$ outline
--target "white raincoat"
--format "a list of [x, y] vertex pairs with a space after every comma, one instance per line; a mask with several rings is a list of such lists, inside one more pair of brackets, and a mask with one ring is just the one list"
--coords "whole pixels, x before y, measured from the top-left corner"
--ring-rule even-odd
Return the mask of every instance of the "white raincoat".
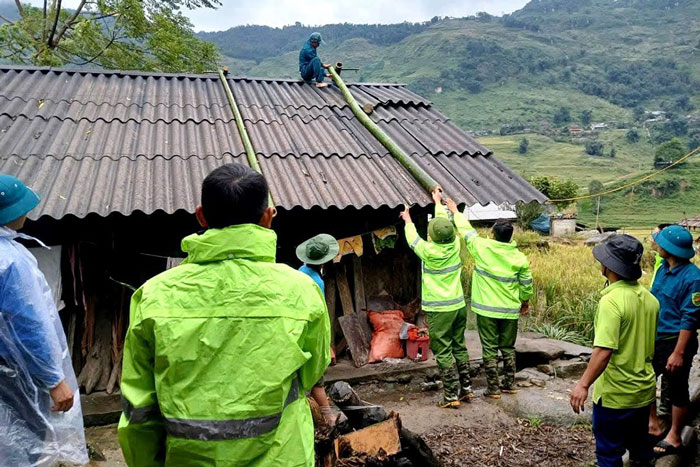
[[[66, 339], [50, 288], [33, 255], [14, 238], [32, 238], [0, 226], [0, 466], [49, 466], [60, 462], [83, 464], [88, 462], [78, 387], [67, 346]], [[48, 391], [64, 379], [75, 394], [74, 406], [65, 413], [51, 412], [52, 401]]]

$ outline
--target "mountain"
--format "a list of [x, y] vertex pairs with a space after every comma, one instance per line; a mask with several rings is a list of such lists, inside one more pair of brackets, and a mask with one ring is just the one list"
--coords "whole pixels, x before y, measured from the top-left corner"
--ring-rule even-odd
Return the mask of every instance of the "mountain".
[[550, 119], [559, 106], [568, 106], [576, 116], [582, 109], [590, 109], [594, 120], [630, 121], [634, 107], [674, 109], [679, 98], [700, 108], [700, 2], [691, 0], [533, 0], [522, 9], [504, 17], [495, 17], [485, 14], [459, 19], [434, 19], [427, 23], [388, 25], [333, 25], [311, 28], [299, 24], [279, 29], [256, 26], [243, 26], [199, 36], [217, 43], [234, 73], [265, 77], [297, 77], [297, 52], [309, 33], [316, 29], [323, 32], [327, 43], [318, 53], [327, 62], [339, 61], [362, 69], [357, 75], [348, 74], [348, 78], [366, 81], [397, 81], [430, 98], [458, 123], [471, 130], [490, 129], [519, 122], [529, 125]]

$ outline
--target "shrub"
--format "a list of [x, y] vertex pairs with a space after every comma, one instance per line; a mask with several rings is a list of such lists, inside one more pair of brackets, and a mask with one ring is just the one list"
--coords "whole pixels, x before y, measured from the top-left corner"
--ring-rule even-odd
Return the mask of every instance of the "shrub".
[[585, 145], [585, 150], [587, 154], [594, 156], [602, 156], [604, 149], [604, 143], [597, 141], [588, 141]]
[[520, 143], [519, 146], [518, 150], [519, 154], [526, 154], [528, 149], [529, 144], [529, 140], [527, 138], [523, 138]]
[[626, 134], [626, 138], [628, 142], [632, 143], [636, 143], [640, 140], [640, 136], [638, 130], [635, 128], [631, 128]]

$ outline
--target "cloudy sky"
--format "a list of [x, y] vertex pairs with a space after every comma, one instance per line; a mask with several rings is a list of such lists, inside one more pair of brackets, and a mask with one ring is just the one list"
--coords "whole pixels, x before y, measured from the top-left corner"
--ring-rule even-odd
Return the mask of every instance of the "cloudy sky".
[[[465, 16], [483, 11], [496, 15], [512, 12], [526, 4], [528, 0], [342, 0], [258, 0], [254, 1], [232, 0], [222, 0], [223, 5], [217, 10], [198, 10], [186, 12], [195, 26], [195, 30], [224, 30], [236, 25], [249, 24], [261, 24], [278, 27], [298, 21], [310, 25], [347, 22], [354, 23], [394, 23], [406, 21], [414, 22], [427, 20], [435, 16]], [[74, 7], [79, 0], [63, 0], [63, 6]], [[43, 0], [29, 0], [32, 4], [43, 5]]]

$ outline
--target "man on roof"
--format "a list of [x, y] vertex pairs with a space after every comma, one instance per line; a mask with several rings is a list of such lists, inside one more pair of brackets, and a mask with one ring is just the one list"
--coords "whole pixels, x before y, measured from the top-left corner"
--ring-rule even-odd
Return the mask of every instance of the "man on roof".
[[313, 32], [303, 46], [299, 54], [299, 71], [303, 80], [309, 82], [315, 80], [318, 88], [326, 87], [329, 85], [324, 82], [326, 75], [325, 69], [331, 65], [322, 63], [320, 59], [317, 55], [317, 49], [319, 45], [324, 43], [320, 32]]

